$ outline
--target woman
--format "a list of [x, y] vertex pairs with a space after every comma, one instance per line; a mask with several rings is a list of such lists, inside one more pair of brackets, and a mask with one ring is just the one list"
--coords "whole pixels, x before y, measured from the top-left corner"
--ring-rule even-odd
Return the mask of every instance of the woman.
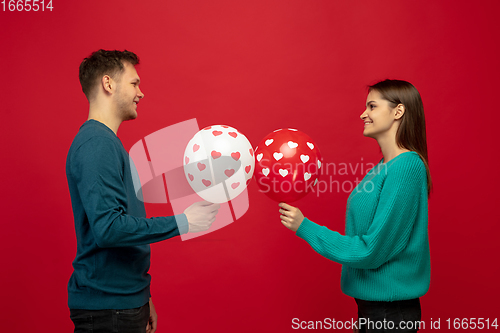
[[406, 81], [394, 80], [384, 80], [370, 87], [365, 110], [360, 117], [364, 123], [364, 136], [376, 139], [382, 151], [383, 159], [371, 170], [351, 193], [347, 203], [345, 236], [315, 223], [304, 217], [299, 209], [284, 203], [279, 204], [282, 224], [309, 243], [314, 250], [327, 258], [342, 264], [341, 288], [344, 293], [355, 298], [358, 308], [359, 324], [367, 323], [360, 328], [360, 332], [383, 332], [399, 328], [398, 332], [417, 332], [421, 315], [419, 298], [428, 291], [430, 280], [430, 260], [427, 223], [428, 217], [428, 195], [431, 189], [431, 181], [428, 163], [424, 112], [420, 95], [415, 87]]

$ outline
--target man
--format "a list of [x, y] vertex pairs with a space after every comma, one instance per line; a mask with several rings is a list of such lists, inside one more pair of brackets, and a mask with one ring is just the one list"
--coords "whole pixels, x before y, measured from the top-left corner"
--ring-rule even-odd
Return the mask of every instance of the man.
[[68, 304], [76, 332], [98, 331], [107, 332], [156, 332], [157, 316], [150, 294], [150, 276], [148, 272], [150, 264], [150, 243], [161, 241], [188, 232], [197, 232], [207, 230], [213, 222], [220, 206], [206, 202], [198, 202], [187, 208], [182, 215], [146, 219], [144, 204], [136, 198], [133, 184], [129, 158], [116, 134], [121, 122], [137, 118], [137, 105], [144, 96], [139, 87], [141, 81], [134, 66], [140, 62], [133, 52], [98, 50], [82, 61], [79, 71], [80, 84], [89, 102], [89, 116], [74, 139], [67, 156], [66, 172], [73, 210], [77, 243], [77, 253], [73, 264], [74, 270], [68, 285]]

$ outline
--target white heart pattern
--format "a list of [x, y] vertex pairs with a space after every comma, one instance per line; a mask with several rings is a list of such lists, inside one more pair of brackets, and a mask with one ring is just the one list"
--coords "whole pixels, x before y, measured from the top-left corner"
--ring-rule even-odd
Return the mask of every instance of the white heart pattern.
[[273, 157], [277, 160], [275, 161], [279, 161], [283, 156], [283, 154], [281, 153], [275, 152], [273, 155]]
[[279, 169], [279, 174], [283, 177], [284, 177], [288, 175], [288, 170], [286, 169]]
[[304, 180], [306, 181], [310, 179], [311, 177], [311, 173], [307, 173], [307, 171], [304, 175]]
[[265, 145], [268, 146], [274, 142], [274, 139], [269, 139], [265, 141]]
[[258, 154], [256, 157], [258, 162], [259, 161], [262, 159], [263, 155], [263, 153]]
[[318, 168], [321, 168], [321, 162], [322, 161], [318, 160]]
[[262, 172], [264, 175], [265, 176], [267, 177], [269, 175], [270, 171], [270, 169], [268, 168], [264, 168], [263, 167]]
[[288, 143], [287, 143], [290, 148], [293, 149], [297, 147], [298, 147], [298, 143], [292, 141], [288, 141]]
[[314, 144], [309, 142], [307, 142], [308, 147], [312, 150], [314, 149]]
[[300, 158], [303, 163], [307, 163], [305, 162], [309, 161], [309, 156], [307, 155], [302, 154], [300, 157]]
[[317, 184], [318, 180], [318, 179], [317, 177], [313, 185], [314, 186]]

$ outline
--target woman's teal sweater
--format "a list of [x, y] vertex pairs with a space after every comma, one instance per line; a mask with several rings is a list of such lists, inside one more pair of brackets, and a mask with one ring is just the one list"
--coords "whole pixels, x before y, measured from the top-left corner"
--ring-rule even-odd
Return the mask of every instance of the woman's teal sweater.
[[391, 301], [412, 299], [423, 296], [428, 290], [430, 282], [430, 257], [428, 235], [428, 201], [426, 169], [423, 162], [416, 152], [405, 152], [385, 163], [382, 161], [371, 170], [351, 193], [347, 202], [345, 235], [340, 234], [305, 218], [295, 234], [307, 241], [316, 252], [329, 259], [342, 264], [341, 289], [345, 294], [358, 299], [373, 301]]

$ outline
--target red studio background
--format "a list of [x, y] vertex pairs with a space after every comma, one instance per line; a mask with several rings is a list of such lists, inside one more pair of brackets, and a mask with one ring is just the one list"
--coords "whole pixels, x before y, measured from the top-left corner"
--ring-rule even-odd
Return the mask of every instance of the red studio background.
[[[72, 332], [66, 291], [76, 247], [69, 193], [65, 176], [65, 158], [73, 137], [87, 117], [88, 105], [78, 82], [78, 66], [83, 58], [99, 48], [132, 50], [142, 58], [138, 69], [145, 98], [138, 107], [139, 118], [121, 125], [118, 135], [127, 149], [150, 133], [185, 120], [196, 118], [200, 128], [213, 124], [229, 124], [245, 134], [254, 146], [269, 132], [284, 127], [298, 128], [315, 139], [326, 163], [359, 167], [333, 176], [344, 185], [364, 176], [361, 168], [379, 161], [381, 154], [375, 140], [363, 137], [360, 117], [366, 100], [367, 85], [391, 77], [410, 81], [419, 89], [425, 105], [430, 166], [435, 187], [429, 201], [429, 226], [432, 267], [431, 289], [421, 300], [426, 331], [431, 331], [430, 323], [440, 320], [442, 330], [447, 330], [447, 321], [456, 319], [486, 318], [491, 322], [500, 315], [498, 311], [499, 240], [498, 120], [499, 36], [499, 1], [335, 1], [331, 0], [241, 1], [230, 0], [126, 1], [52, 1], [53, 11], [8, 11], [0, 6], [1, 56], [1, 165], [2, 175], [0, 247], [2, 296], [0, 304], [1, 332]], [[340, 265], [318, 255], [309, 245], [280, 224], [277, 204], [260, 192], [254, 180], [249, 186], [250, 209], [243, 217], [221, 230], [184, 242], [179, 237], [152, 245], [152, 294], [159, 316], [159, 332], [294, 332], [292, 321], [350, 320], [357, 317], [355, 301], [340, 291]], [[309, 219], [343, 233], [348, 187], [320, 194], [311, 194], [296, 203]], [[146, 204], [148, 216], [168, 215], [173, 212], [168, 204]]]

